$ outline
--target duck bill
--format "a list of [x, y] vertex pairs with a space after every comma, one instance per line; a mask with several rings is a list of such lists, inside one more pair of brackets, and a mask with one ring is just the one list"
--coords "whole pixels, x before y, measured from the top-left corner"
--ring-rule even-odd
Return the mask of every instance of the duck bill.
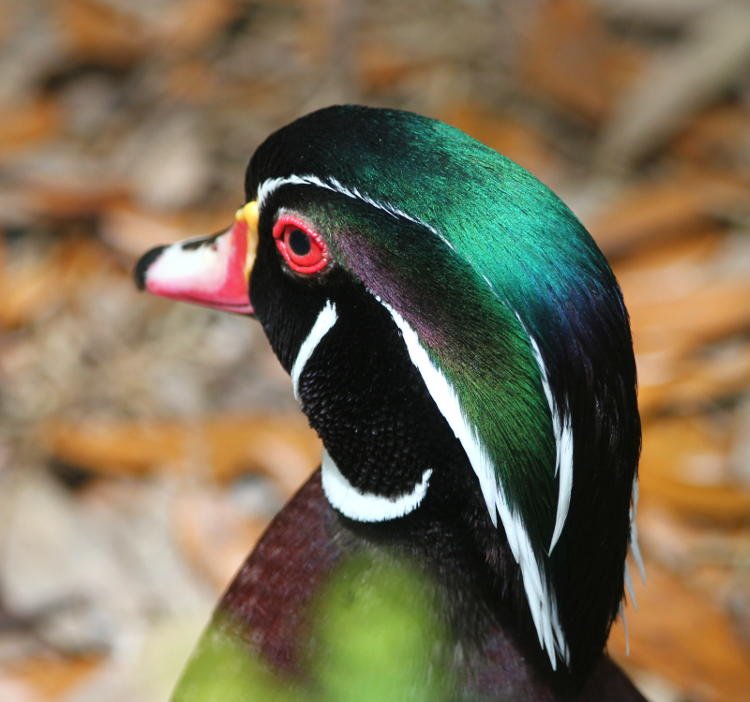
[[249, 292], [249, 277], [254, 263], [257, 244], [257, 204], [251, 201], [237, 212], [233, 226], [225, 231], [210, 236], [193, 238], [170, 245], [154, 248], [141, 257], [136, 266], [134, 276], [139, 289], [161, 296], [226, 311], [249, 315], [254, 313]]

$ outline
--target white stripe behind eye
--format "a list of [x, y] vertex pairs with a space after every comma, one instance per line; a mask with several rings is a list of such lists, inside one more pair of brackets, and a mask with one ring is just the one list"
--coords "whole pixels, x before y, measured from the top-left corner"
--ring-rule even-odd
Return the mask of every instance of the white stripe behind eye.
[[323, 490], [330, 504], [345, 516], [356, 521], [367, 522], [378, 522], [400, 518], [415, 510], [424, 499], [432, 473], [431, 469], [425, 470], [419, 483], [410, 491], [394, 498], [360, 491], [352, 485], [340, 471], [328, 453], [324, 449], [321, 467], [321, 478]]
[[308, 335], [302, 343], [290, 373], [295, 398], [299, 400], [299, 378], [311, 356], [322, 339], [337, 321], [338, 317], [335, 304], [328, 300], [318, 315]]

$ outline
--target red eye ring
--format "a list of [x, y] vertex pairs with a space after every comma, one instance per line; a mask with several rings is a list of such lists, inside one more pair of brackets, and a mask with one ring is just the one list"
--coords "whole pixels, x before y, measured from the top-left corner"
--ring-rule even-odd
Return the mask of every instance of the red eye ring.
[[276, 246], [291, 270], [301, 274], [312, 274], [320, 271], [327, 267], [330, 261], [328, 249], [320, 235], [301, 219], [292, 215], [282, 215], [276, 222], [273, 229], [273, 235]]

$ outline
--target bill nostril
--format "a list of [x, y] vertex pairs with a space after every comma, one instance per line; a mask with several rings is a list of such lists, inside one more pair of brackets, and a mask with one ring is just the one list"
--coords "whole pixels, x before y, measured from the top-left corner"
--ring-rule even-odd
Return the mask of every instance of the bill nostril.
[[146, 284], [146, 275], [149, 268], [159, 257], [166, 247], [167, 246], [158, 246], [145, 253], [139, 260], [134, 268], [133, 275], [135, 283], [139, 290], [145, 290]]

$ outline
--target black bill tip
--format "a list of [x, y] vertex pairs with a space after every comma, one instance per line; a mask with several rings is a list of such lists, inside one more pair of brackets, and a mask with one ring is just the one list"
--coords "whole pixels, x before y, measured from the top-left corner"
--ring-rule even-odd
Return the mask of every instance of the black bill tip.
[[167, 246], [158, 246], [145, 253], [138, 261], [134, 269], [133, 274], [134, 280], [137, 287], [141, 291], [145, 290], [145, 280], [147, 271], [154, 262], [161, 254], [166, 247]]

